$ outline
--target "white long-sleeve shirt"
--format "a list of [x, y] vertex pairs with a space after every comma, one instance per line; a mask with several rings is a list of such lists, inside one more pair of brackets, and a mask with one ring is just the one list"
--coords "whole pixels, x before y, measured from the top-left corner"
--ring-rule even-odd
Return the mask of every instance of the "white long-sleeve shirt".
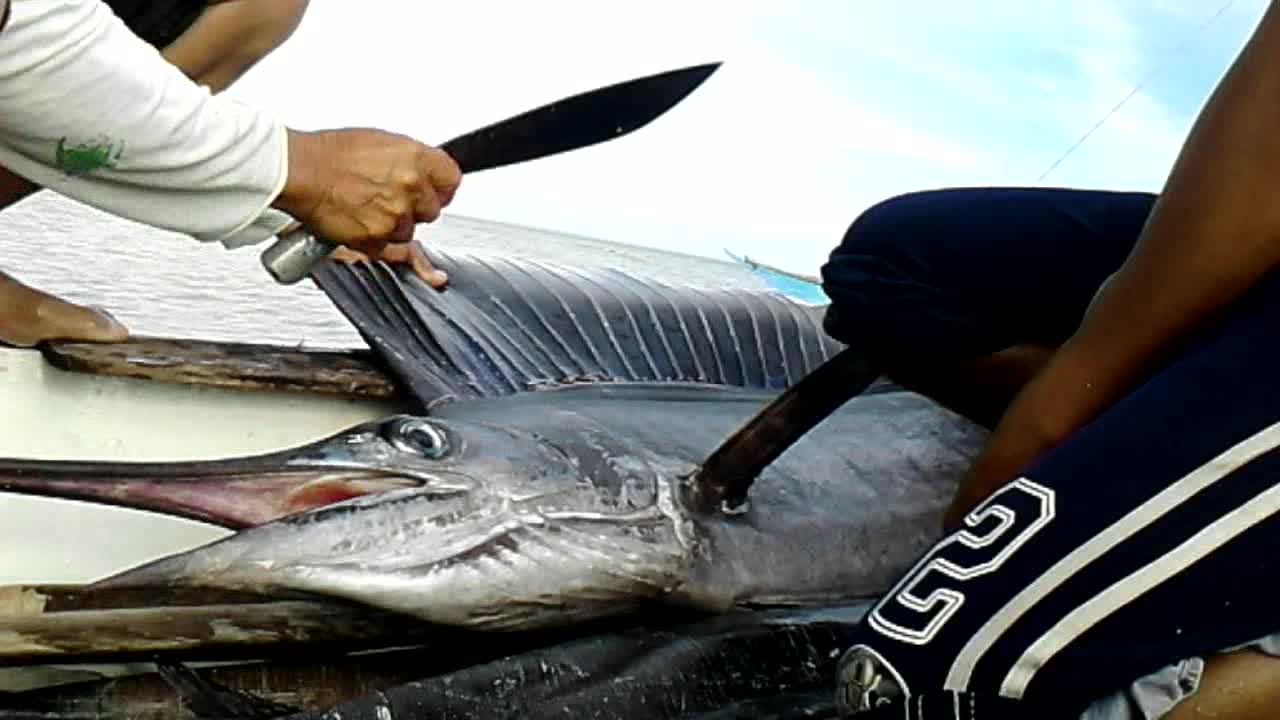
[[260, 242], [273, 236], [293, 219], [269, 206], [283, 188], [287, 174], [287, 136], [283, 124], [269, 114], [197, 85], [130, 30], [100, 0], [9, 0], [10, 18], [0, 34], [0, 165], [46, 188], [115, 215], [233, 247]]

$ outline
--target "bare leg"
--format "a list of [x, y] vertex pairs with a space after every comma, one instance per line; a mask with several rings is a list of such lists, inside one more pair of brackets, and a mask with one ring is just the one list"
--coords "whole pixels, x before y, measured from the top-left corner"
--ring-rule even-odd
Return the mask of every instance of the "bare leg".
[[[308, 0], [215, 0], [190, 28], [163, 51], [164, 56], [192, 79], [216, 92], [226, 89], [262, 58], [286, 40], [298, 26]], [[23, 284], [0, 270], [0, 343], [25, 347], [56, 339], [98, 342], [119, 342], [128, 338], [128, 330], [106, 312], [74, 304]], [[37, 191], [38, 186], [0, 167], [0, 211]]]
[[185, 33], [163, 50], [163, 55], [198, 83], [207, 86], [216, 93], [226, 89], [264, 57], [284, 43], [298, 27], [308, 4], [308, 0], [215, 0]]
[[1055, 348], [1027, 343], [978, 359], [937, 364], [922, 364], [918, 362], [896, 361], [886, 363], [888, 377], [903, 387], [926, 396], [945, 407], [989, 428], [994, 427], [1014, 397], [1045, 363]]
[[1268, 720], [1275, 718], [1280, 707], [1280, 659], [1252, 651], [1242, 651], [1214, 656], [1207, 659], [1205, 673], [1198, 691], [1178, 706], [1167, 716], [1166, 720]]

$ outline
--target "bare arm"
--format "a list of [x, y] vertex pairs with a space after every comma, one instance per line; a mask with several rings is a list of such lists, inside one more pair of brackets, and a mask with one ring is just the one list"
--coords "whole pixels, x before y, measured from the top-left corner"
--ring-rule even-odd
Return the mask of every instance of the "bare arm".
[[1280, 79], [1280, 12], [1273, 1], [1251, 38], [1204, 107], [1189, 136], [1132, 254], [1094, 299], [1080, 327], [1013, 402], [971, 472], [947, 519], [952, 527], [972, 507], [1046, 451], [1105, 410], [1171, 354], [1194, 331], [1243, 294], [1280, 263]]
[[10, 0], [12, 16], [0, 36], [0, 165], [34, 183], [116, 215], [233, 247], [265, 240], [297, 219], [336, 242], [378, 255], [388, 243], [403, 245], [411, 239], [415, 223], [434, 220], [461, 182], [458, 166], [445, 153], [399, 134], [359, 128], [307, 133], [289, 130], [268, 113], [199, 87], [132, 32], [98, 0]]
[[123, 217], [212, 241], [240, 244], [264, 241], [290, 220], [284, 213], [265, 211], [286, 182], [286, 128], [270, 114], [200, 88], [124, 25], [106, 5], [95, 0], [9, 0], [10, 16], [0, 38], [0, 165], [38, 185]]

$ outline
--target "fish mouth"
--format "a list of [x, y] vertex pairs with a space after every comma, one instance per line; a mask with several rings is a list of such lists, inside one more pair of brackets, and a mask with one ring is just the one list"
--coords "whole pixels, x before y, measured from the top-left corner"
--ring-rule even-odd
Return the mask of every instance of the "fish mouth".
[[296, 450], [259, 456], [210, 461], [180, 462], [51, 461], [47, 460], [0, 459], [0, 491], [103, 504], [163, 514], [239, 530], [353, 498], [401, 488], [417, 487], [425, 484], [419, 479], [372, 469], [299, 463], [300, 452]]

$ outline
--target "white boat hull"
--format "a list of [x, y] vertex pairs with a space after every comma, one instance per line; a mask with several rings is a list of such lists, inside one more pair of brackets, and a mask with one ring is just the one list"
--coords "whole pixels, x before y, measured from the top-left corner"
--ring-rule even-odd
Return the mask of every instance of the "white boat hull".
[[[312, 441], [345, 427], [402, 409], [394, 400], [263, 390], [251, 391], [67, 371], [54, 368], [38, 351], [0, 348], [0, 402], [6, 411], [0, 416], [0, 457], [60, 459], [196, 460], [266, 452]], [[150, 559], [191, 548], [224, 535], [227, 530], [202, 523], [101, 505], [0, 493], [0, 585], [87, 582]]]

